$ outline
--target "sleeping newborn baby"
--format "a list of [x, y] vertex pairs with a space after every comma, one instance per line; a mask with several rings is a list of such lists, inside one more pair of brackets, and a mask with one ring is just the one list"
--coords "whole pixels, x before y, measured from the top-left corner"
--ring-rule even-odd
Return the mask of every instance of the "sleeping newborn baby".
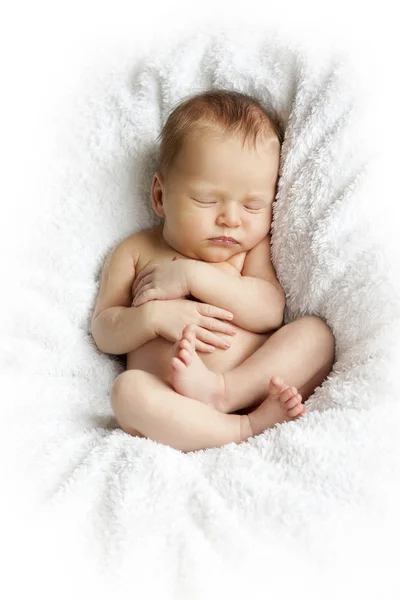
[[151, 192], [153, 209], [162, 220], [161, 225], [133, 234], [118, 244], [106, 259], [92, 323], [92, 333], [98, 348], [105, 353], [127, 355], [126, 370], [116, 378], [111, 391], [111, 404], [119, 426], [133, 436], [146, 437], [183, 451], [189, 451], [221, 446], [231, 442], [239, 443], [275, 425], [304, 416], [306, 411], [303, 403], [324, 380], [332, 368], [335, 344], [333, 335], [327, 324], [317, 316], [307, 315], [283, 326], [285, 294], [276, 276], [270, 257], [272, 206], [276, 195], [279, 167], [281, 137], [278, 127], [257, 100], [248, 95], [226, 90], [212, 90], [186, 99], [173, 110], [162, 129], [157, 171], [154, 175]]

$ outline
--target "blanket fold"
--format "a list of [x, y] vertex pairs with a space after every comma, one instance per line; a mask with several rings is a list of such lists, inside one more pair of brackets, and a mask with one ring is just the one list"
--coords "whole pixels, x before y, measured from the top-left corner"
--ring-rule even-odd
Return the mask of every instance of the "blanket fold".
[[[400, 292], [392, 277], [387, 250], [374, 235], [373, 216], [379, 177], [365, 126], [367, 120], [357, 88], [355, 76], [342, 56], [313, 56], [300, 47], [260, 30], [250, 37], [226, 31], [217, 36], [192, 32], [167, 48], [157, 48], [137, 65], [122, 59], [120, 70], [103, 65], [103, 77], [84, 82], [60, 129], [57, 176], [52, 204], [42, 216], [21, 275], [24, 295], [9, 302], [14, 325], [2, 323], [1, 350], [4, 399], [2, 476], [7, 479], [10, 498], [17, 498], [15, 520], [8, 509], [2, 517], [17, 535], [35, 535], [38, 545], [28, 544], [30, 564], [49, 564], [61, 588], [77, 576], [101, 597], [127, 591], [139, 598], [185, 599], [268, 595], [283, 599], [308, 593], [306, 598], [372, 597], [377, 590], [387, 600], [400, 596], [394, 555], [387, 550], [397, 542], [400, 471], [398, 426], [400, 421], [396, 376], [400, 351]], [[334, 370], [307, 402], [309, 414], [301, 420], [281, 424], [242, 444], [186, 454], [145, 439], [133, 438], [116, 427], [109, 400], [111, 384], [124, 367], [119, 359], [98, 352], [88, 330], [105, 255], [124, 237], [158, 222], [150, 206], [150, 185], [155, 165], [156, 138], [171, 108], [183, 98], [208, 87], [233, 89], [255, 95], [279, 120], [284, 130], [279, 184], [272, 228], [272, 260], [287, 297], [285, 324], [305, 314], [317, 314], [331, 326], [337, 342]], [[341, 589], [346, 578], [348, 582], [344, 597]]]

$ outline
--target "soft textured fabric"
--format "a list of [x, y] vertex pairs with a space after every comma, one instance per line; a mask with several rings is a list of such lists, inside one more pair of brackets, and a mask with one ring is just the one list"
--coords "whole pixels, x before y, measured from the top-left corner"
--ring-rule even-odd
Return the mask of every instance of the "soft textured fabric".
[[[400, 294], [384, 243], [374, 233], [373, 220], [379, 176], [368, 140], [365, 115], [352, 71], [341, 58], [313, 55], [263, 32], [245, 40], [227, 35], [211, 36], [201, 34], [178, 41], [172, 51], [159, 48], [138, 65], [122, 59], [119, 68], [100, 70], [76, 98], [59, 140], [59, 172], [51, 203], [24, 258], [24, 269], [17, 272], [24, 294], [9, 302], [9, 319], [1, 324], [1, 383], [4, 395], [2, 423], [2, 476], [8, 481], [9, 507], [2, 515], [5, 525], [13, 524], [15, 536], [7, 551], [37, 574], [55, 576], [61, 593], [80, 580], [80, 592], [131, 593], [134, 598], [184, 599], [263, 597], [280, 598], [399, 597], [396, 557], [389, 547], [398, 542], [400, 486], [400, 417], [396, 376], [399, 364]], [[272, 229], [272, 259], [287, 298], [285, 324], [304, 314], [320, 315], [331, 327], [336, 339], [336, 357], [332, 373], [307, 401], [309, 415], [299, 420], [281, 424], [242, 444], [186, 454], [146, 439], [134, 438], [118, 429], [108, 400], [113, 381], [124, 368], [122, 359], [98, 352], [88, 330], [105, 256], [121, 239], [157, 221], [150, 204], [150, 184], [155, 165], [156, 139], [169, 112], [182, 98], [211, 87], [235, 89], [257, 96], [279, 120], [285, 130], [278, 192]]]

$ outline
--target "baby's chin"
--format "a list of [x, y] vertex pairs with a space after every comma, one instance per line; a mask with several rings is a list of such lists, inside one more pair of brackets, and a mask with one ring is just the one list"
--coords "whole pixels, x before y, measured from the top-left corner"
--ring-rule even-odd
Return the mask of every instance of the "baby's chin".
[[176, 251], [190, 259], [199, 260], [206, 262], [215, 262], [215, 263], [227, 261], [233, 256], [244, 251], [240, 243], [233, 246], [218, 246], [208, 242], [202, 245], [200, 244], [195, 247], [181, 246], [175, 248]]
[[206, 248], [202, 251], [200, 260], [203, 260], [207, 262], [220, 262], [227, 261], [228, 259], [242, 251], [241, 247], [238, 243], [237, 245], [231, 247], [227, 246], [223, 246], [219, 247], [215, 246]]

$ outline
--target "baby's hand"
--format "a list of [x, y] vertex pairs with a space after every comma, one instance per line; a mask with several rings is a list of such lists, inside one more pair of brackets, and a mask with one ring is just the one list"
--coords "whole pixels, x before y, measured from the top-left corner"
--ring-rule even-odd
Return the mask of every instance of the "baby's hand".
[[174, 260], [180, 257], [175, 257], [173, 261], [161, 264], [155, 264], [149, 265], [141, 271], [133, 286], [133, 292], [134, 296], [132, 306], [139, 306], [151, 300], [165, 300], [185, 297], [190, 294], [190, 271], [191, 263], [197, 262], [190, 259], [184, 260]]
[[230, 339], [225, 336], [232, 336], [236, 334], [236, 328], [229, 322], [232, 318], [232, 314], [227, 310], [211, 305], [185, 299], [173, 299], [166, 303], [155, 301], [151, 303], [149, 313], [152, 327], [156, 334], [174, 343], [182, 339], [182, 330], [189, 324], [195, 328], [196, 338], [195, 347], [198, 352], [211, 352], [217, 348], [222, 349], [227, 349], [226, 342]]

